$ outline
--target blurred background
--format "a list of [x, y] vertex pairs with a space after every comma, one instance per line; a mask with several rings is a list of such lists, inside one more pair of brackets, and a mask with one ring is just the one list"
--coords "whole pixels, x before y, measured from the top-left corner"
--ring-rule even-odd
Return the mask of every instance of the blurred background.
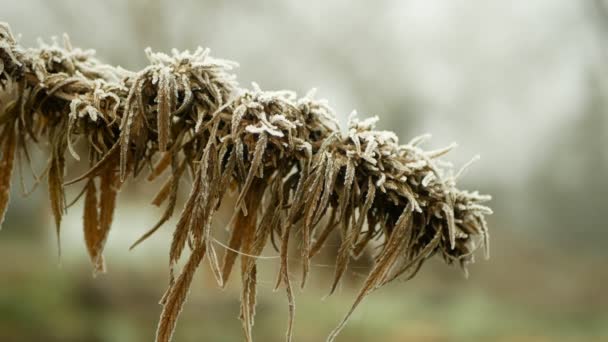
[[[0, 21], [7, 21], [25, 46], [36, 46], [36, 39], [69, 33], [74, 46], [96, 49], [100, 60], [135, 70], [148, 64], [142, 49], [149, 46], [156, 50], [212, 48], [212, 55], [241, 62], [237, 72], [240, 84], [246, 87], [254, 80], [264, 89], [292, 89], [301, 94], [314, 87], [321, 98], [327, 98], [343, 123], [354, 108], [362, 117], [379, 115], [379, 128], [395, 130], [403, 142], [426, 132], [434, 135], [425, 148], [442, 147], [454, 141], [460, 146], [445, 158], [460, 166], [476, 154], [482, 155], [458, 186], [491, 194], [495, 214], [489, 218], [493, 257], [487, 262], [479, 255], [467, 281], [459, 270], [434, 259], [412, 281], [393, 283], [370, 296], [356, 313], [338, 341], [608, 341], [608, 248], [608, 229], [604, 216], [608, 200], [608, 3], [601, 0], [473, 1], [380, 0], [356, 3], [351, 1], [260, 1], [252, 2], [141, 0], [84, 1], [0, 0]], [[0, 341], [152, 341], [161, 307], [157, 304], [167, 285], [170, 224], [131, 253], [127, 247], [155, 222], [160, 212], [148, 203], [151, 195], [145, 185], [124, 189], [105, 253], [109, 272], [94, 279], [83, 242], [80, 207], [71, 209], [62, 232], [63, 253], [60, 266], [44, 188], [23, 199], [16, 185], [0, 239]], [[218, 289], [206, 265], [196, 275], [189, 298], [177, 326], [176, 341], [241, 341], [238, 276], [225, 291]], [[338, 293], [326, 299], [333, 271], [331, 250], [318, 260], [307, 289], [296, 293], [295, 341], [322, 341], [350, 307], [363, 276], [355, 267]], [[283, 341], [288, 307], [283, 292], [273, 293], [276, 267], [275, 260], [264, 260], [254, 335], [257, 341]]]

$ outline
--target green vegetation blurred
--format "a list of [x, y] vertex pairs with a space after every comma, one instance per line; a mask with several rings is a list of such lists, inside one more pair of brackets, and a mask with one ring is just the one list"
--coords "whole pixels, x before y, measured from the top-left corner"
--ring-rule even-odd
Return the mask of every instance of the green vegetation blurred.
[[[253, 80], [270, 89], [290, 88], [302, 93], [315, 86], [340, 114], [342, 123], [354, 107], [362, 116], [379, 115], [381, 129], [395, 130], [403, 140], [425, 132], [433, 133], [432, 148], [457, 140], [461, 147], [446, 157], [460, 166], [477, 153], [483, 157], [463, 177], [461, 187], [492, 194], [495, 214], [490, 218], [492, 258], [486, 262], [479, 254], [477, 263], [470, 267], [470, 279], [436, 259], [425, 266], [413, 281], [391, 283], [366, 299], [338, 340], [344, 341], [608, 341], [608, 249], [608, 231], [604, 216], [608, 192], [608, 5], [603, 0], [471, 1], [384, 0], [364, 3], [309, 1], [266, 1], [241, 3], [145, 0], [94, 2], [84, 1], [0, 0], [0, 21], [8, 21], [25, 46], [35, 44], [35, 38], [70, 33], [73, 45], [96, 48], [101, 60], [135, 69], [145, 64], [144, 46], [160, 50], [211, 47], [214, 55], [240, 61], [239, 80], [244, 86]], [[168, 242], [172, 224], [131, 253], [127, 246], [152, 225], [158, 214], [149, 204], [145, 185], [124, 190], [106, 255], [109, 272], [94, 279], [82, 240], [81, 207], [72, 208], [62, 231], [62, 256], [59, 260], [44, 188], [24, 200], [15, 185], [9, 212], [0, 235], [0, 341], [152, 341], [161, 307], [157, 304], [168, 282]], [[238, 276], [225, 291], [218, 289], [206, 265], [196, 275], [190, 297], [178, 323], [175, 341], [241, 341]], [[367, 261], [356, 263], [339, 293], [326, 298], [333, 272], [332, 250], [328, 248], [315, 265], [306, 291], [296, 291], [295, 341], [322, 341], [352, 304]], [[254, 334], [257, 341], [284, 341], [288, 306], [283, 291], [272, 292], [277, 266], [274, 260], [264, 260]]]

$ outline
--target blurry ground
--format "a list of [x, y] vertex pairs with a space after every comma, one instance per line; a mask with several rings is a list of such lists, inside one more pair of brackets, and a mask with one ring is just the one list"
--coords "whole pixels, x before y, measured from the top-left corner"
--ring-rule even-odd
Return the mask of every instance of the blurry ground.
[[[353, 108], [363, 116], [379, 115], [381, 129], [395, 130], [404, 141], [423, 132], [434, 133], [429, 149], [455, 141], [461, 146], [446, 158], [460, 165], [478, 153], [482, 157], [463, 180], [461, 187], [492, 194], [495, 213], [490, 219], [492, 259], [472, 265], [469, 280], [437, 260], [428, 264], [413, 281], [388, 285], [366, 299], [338, 340], [344, 341], [608, 341], [608, 267], [608, 230], [604, 219], [608, 187], [608, 68], [608, 21], [602, 0], [573, 1], [567, 0], [510, 1], [386, 0], [353, 4], [349, 1], [264, 1], [243, 3], [143, 0], [92, 2], [86, 1], [0, 0], [0, 21], [8, 21], [25, 46], [35, 44], [35, 38], [70, 33], [74, 45], [97, 48], [100, 59], [134, 69], [146, 64], [143, 47], [158, 49], [212, 47], [212, 54], [241, 62], [237, 73], [243, 86], [257, 80], [264, 89], [291, 88], [301, 93], [318, 86], [320, 97], [327, 97], [343, 122]], [[16, 190], [0, 238], [0, 341], [150, 341], [153, 337], [167, 280], [168, 239], [171, 225], [130, 254], [127, 246], [151, 225], [158, 215], [141, 189], [122, 193], [122, 206], [108, 242], [107, 258], [109, 273], [93, 280], [82, 240], [80, 208], [74, 207], [64, 227], [62, 267], [58, 267], [56, 246], [44, 189], [23, 201]], [[239, 312], [238, 276], [233, 278], [229, 289], [219, 291], [205, 266], [198, 274], [177, 328], [176, 341], [242, 341]], [[353, 300], [362, 278], [354, 272], [339, 293], [324, 300], [332, 277], [331, 258], [320, 258], [306, 292], [297, 291], [296, 341], [322, 341], [341, 318]], [[275, 263], [265, 260], [254, 333], [257, 341], [283, 341], [288, 307], [283, 292], [273, 293]]]
[[[599, 341], [608, 336], [608, 297], [603, 286], [608, 280], [604, 259], [571, 256], [526, 246], [526, 241], [510, 240], [496, 233], [493, 241], [501, 241], [518, 248], [518, 253], [503, 254], [497, 247], [491, 263], [481, 263], [472, 268], [472, 279], [467, 281], [454, 269], [449, 269], [438, 262], [433, 262], [409, 283], [394, 283], [370, 296], [359, 309], [341, 337], [341, 341], [482, 341], [494, 340], [515, 341]], [[161, 260], [150, 265], [135, 264], [127, 260], [113, 260], [109, 274], [93, 279], [83, 249], [80, 263], [71, 263], [58, 269], [53, 262], [54, 248], [32, 249], [28, 241], [0, 241], [0, 258], [3, 262], [0, 298], [0, 341], [152, 341], [160, 309], [157, 304], [168, 278]], [[189, 300], [178, 324], [175, 341], [240, 341], [242, 337], [238, 315], [239, 306], [238, 277], [234, 278], [229, 289], [222, 291], [218, 289], [205, 266], [195, 279]], [[295, 332], [298, 341], [322, 341], [340, 319], [353, 299], [359, 277], [353, 275], [350, 283], [334, 296], [323, 300], [331, 280], [331, 269], [317, 267], [307, 291], [297, 293], [297, 316]], [[283, 292], [272, 293], [275, 267], [272, 262], [261, 262], [269, 266], [262, 272], [255, 330], [257, 341], [284, 341], [287, 307]]]

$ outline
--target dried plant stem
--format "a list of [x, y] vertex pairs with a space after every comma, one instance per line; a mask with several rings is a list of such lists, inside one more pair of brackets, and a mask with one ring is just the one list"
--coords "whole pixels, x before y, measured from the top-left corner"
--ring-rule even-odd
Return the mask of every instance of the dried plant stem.
[[[190, 178], [191, 186], [174, 231], [169, 255], [171, 276], [169, 287], [161, 301], [163, 305], [156, 341], [170, 341], [195, 271], [206, 256], [220, 287], [226, 284], [236, 261], [240, 255], [242, 291], [241, 319], [246, 341], [253, 340], [258, 258], [266, 246], [273, 245], [280, 261], [276, 288], [285, 287], [289, 304], [288, 342], [292, 338], [295, 305], [287, 258], [298, 255], [302, 266], [301, 287], [305, 285], [311, 262], [333, 232], [341, 236], [332, 293], [347, 271], [350, 259], [358, 257], [373, 243], [373, 265], [350, 311], [328, 339], [333, 340], [360, 302], [371, 292], [399, 276], [412, 277], [425, 260], [438, 253], [449, 264], [457, 262], [463, 267], [473, 260], [473, 252], [489, 240], [485, 218], [492, 211], [482, 204], [491, 197], [457, 189], [456, 181], [461, 172], [455, 174], [450, 166], [439, 159], [454, 146], [430, 152], [419, 148], [424, 136], [400, 145], [394, 133], [374, 130], [375, 118], [362, 120], [352, 117], [345, 131], [340, 130], [332, 111], [324, 101], [315, 100], [312, 93], [300, 98], [290, 91], [262, 91], [255, 83], [252, 90], [240, 88], [230, 71], [235, 63], [209, 57], [209, 50], [174, 52], [170, 55], [145, 50], [151, 64], [137, 73], [98, 62], [91, 52], [72, 47], [67, 40], [62, 48], [56, 43], [28, 50], [18, 45], [6, 24], [0, 26], [0, 219], [8, 204], [11, 173], [16, 152], [25, 154], [29, 162], [27, 144], [48, 142], [50, 147], [47, 173], [50, 201], [58, 236], [62, 217], [67, 208], [64, 192], [66, 186], [84, 181], [84, 227], [86, 243], [95, 271], [103, 271], [103, 247], [109, 234], [119, 188], [128, 177], [138, 178], [149, 165], [148, 181], [168, 174], [152, 203], [166, 206], [157, 224], [133, 245], [148, 238], [175, 213], [181, 179]], [[227, 193], [235, 193], [234, 216], [229, 227], [231, 233], [221, 267], [214, 247], [213, 218]], [[66, 182], [63, 175], [87, 148], [90, 169], [82, 175]], [[172, 273], [185, 249], [191, 250], [188, 261], [177, 278]], [[291, 239], [298, 239], [298, 253], [290, 253]]]

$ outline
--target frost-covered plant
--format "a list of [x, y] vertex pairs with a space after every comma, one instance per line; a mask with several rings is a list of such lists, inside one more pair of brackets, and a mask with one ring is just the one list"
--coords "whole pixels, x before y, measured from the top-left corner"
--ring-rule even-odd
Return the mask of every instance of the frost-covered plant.
[[[340, 130], [332, 111], [324, 101], [315, 100], [312, 93], [300, 99], [292, 91], [264, 91], [254, 84], [253, 89], [241, 89], [230, 72], [236, 63], [210, 57], [208, 49], [163, 54], [146, 50], [150, 65], [137, 73], [100, 63], [91, 52], [72, 47], [68, 40], [27, 50], [18, 45], [5, 23], [0, 28], [0, 204], [0, 217], [4, 215], [8, 203], [11, 174], [15, 161], [30, 163], [29, 144], [47, 142], [51, 150], [47, 167], [37, 180], [46, 175], [58, 239], [62, 217], [68, 206], [64, 192], [65, 186], [83, 183], [85, 241], [96, 273], [105, 270], [102, 252], [112, 223], [117, 194], [126, 179], [146, 173], [149, 180], [168, 174], [152, 203], [166, 206], [157, 224], [133, 245], [145, 240], [175, 213], [182, 178], [190, 178], [190, 190], [173, 234], [170, 251], [170, 284], [162, 300], [163, 308], [157, 332], [157, 342], [170, 340], [195, 271], [206, 255], [218, 284], [224, 287], [239, 256], [242, 288], [240, 317], [246, 339], [251, 342], [256, 300], [257, 258], [266, 246], [273, 246], [281, 261], [275, 288], [285, 287], [289, 304], [287, 340], [291, 340], [295, 305], [289, 266], [291, 238], [299, 240], [297, 257], [301, 263], [301, 287], [305, 285], [311, 262], [332, 233], [341, 237], [331, 292], [335, 290], [353, 258], [358, 258], [374, 240], [373, 264], [351, 309], [327, 340], [333, 340], [360, 302], [370, 293], [395, 278], [413, 278], [425, 260], [438, 253], [449, 264], [457, 262], [464, 268], [480, 245], [488, 246], [485, 216], [492, 211], [482, 204], [490, 197], [457, 189], [455, 183], [460, 174], [438, 159], [453, 147], [427, 152], [418, 147], [425, 137], [416, 138], [401, 146], [393, 132], [373, 130], [377, 118], [361, 120], [351, 117], [346, 132]], [[238, 194], [229, 228], [231, 235], [221, 263], [216, 248], [212, 219], [229, 191]], [[78, 162], [82, 150], [88, 151], [89, 170], [79, 177], [65, 181], [66, 153]], [[180, 274], [174, 276], [174, 267], [187, 247], [191, 252]]]

